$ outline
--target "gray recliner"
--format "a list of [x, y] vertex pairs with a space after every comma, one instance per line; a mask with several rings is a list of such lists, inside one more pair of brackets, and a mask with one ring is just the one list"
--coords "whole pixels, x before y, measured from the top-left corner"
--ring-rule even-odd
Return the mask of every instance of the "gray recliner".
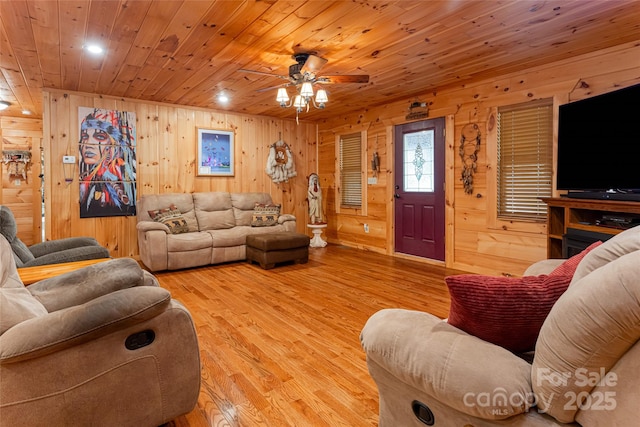
[[17, 237], [17, 227], [14, 215], [8, 207], [0, 205], [0, 232], [10, 244], [13, 252], [17, 267], [28, 267], [103, 258], [109, 258], [110, 254], [107, 248], [100, 245], [93, 237], [74, 237], [47, 241], [28, 246]]

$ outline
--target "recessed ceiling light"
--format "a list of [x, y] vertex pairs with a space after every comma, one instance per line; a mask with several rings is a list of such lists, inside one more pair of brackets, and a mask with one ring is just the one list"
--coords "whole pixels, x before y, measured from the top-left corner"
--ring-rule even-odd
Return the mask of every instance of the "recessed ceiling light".
[[219, 102], [225, 104], [229, 101], [229, 97], [226, 94], [222, 93], [218, 95], [217, 98]]
[[32, 114], [31, 111], [24, 109], [23, 111], [22, 109], [22, 114], [25, 115], [30, 115]]
[[99, 54], [103, 52], [103, 48], [101, 46], [94, 44], [87, 44], [86, 46], [85, 44], [85, 49], [91, 53], [95, 54]]
[[2, 100], [0, 100], [0, 110], [3, 110], [7, 108], [11, 105], [9, 102]]

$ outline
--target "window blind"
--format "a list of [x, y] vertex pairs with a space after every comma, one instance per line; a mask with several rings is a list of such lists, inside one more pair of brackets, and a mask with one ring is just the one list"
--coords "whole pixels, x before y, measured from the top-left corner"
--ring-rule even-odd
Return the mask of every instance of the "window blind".
[[360, 208], [362, 205], [362, 162], [361, 133], [353, 133], [355, 134], [343, 135], [340, 139], [340, 164], [341, 200], [341, 206], [352, 208]]
[[497, 199], [498, 217], [506, 219], [524, 219], [542, 221], [546, 219], [547, 207], [539, 198], [550, 197], [552, 193], [553, 160], [552, 141], [553, 112], [551, 99], [543, 101], [498, 109], [498, 136], [498, 195]]

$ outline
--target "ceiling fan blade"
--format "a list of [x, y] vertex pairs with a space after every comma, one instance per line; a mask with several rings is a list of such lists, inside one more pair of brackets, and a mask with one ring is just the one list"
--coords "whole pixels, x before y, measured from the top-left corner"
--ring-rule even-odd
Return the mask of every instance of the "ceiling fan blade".
[[304, 64], [301, 69], [301, 73], [308, 72], [315, 74], [328, 62], [328, 60], [317, 56], [312, 54], [309, 54]]
[[277, 74], [269, 73], [258, 71], [244, 69], [240, 69], [237, 71], [255, 74], [262, 75], [270, 76], [282, 79], [289, 80], [289, 77]]
[[264, 92], [279, 88], [283, 87], [287, 87], [293, 85], [290, 83], [285, 83], [278, 85], [260, 89], [256, 90], [257, 94], [258, 93]]
[[369, 75], [334, 75], [330, 76], [324, 76], [320, 77], [315, 81], [318, 83], [368, 83], [369, 81]]

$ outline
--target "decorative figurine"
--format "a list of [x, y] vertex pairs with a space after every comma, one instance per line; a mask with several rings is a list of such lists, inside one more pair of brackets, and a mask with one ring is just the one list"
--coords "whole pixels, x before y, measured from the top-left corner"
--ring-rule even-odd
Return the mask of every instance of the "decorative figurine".
[[319, 178], [316, 173], [312, 173], [309, 177], [308, 182], [308, 199], [310, 224], [323, 224], [325, 223], [322, 210], [322, 192], [321, 188], [319, 184]]

